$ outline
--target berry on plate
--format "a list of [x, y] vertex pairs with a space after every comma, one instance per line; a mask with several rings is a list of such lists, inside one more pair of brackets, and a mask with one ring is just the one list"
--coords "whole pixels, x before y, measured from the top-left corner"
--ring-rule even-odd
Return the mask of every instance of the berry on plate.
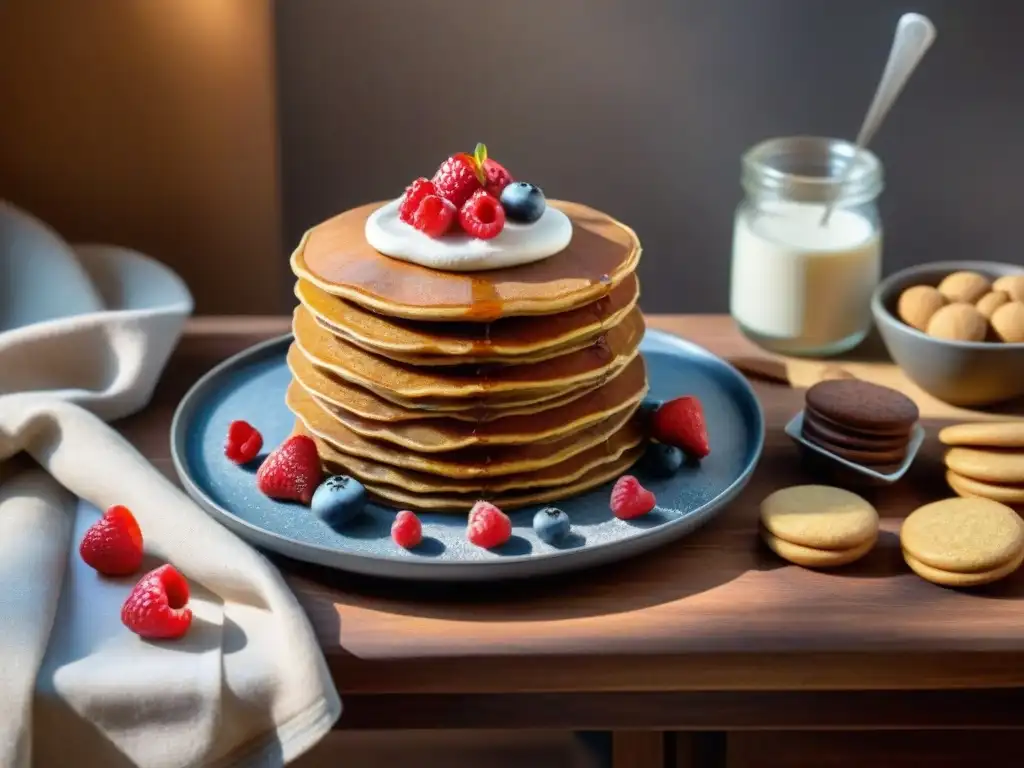
[[682, 451], [677, 447], [657, 442], [651, 442], [647, 447], [641, 463], [646, 472], [653, 477], [664, 479], [672, 476], [681, 468], [684, 458]]
[[412, 225], [414, 215], [424, 197], [437, 194], [434, 183], [427, 179], [422, 177], [413, 181], [406, 189], [399, 206], [399, 219], [408, 224]]
[[483, 162], [486, 158], [486, 147], [482, 144], [478, 144], [474, 154], [460, 153], [449, 157], [438, 169], [431, 180], [435, 189], [434, 193], [447, 199], [460, 209], [472, 195], [484, 186], [486, 179], [483, 168]]
[[280, 500], [297, 501], [307, 505], [311, 502], [314, 492], [322, 480], [322, 471], [315, 443], [310, 437], [303, 435], [295, 435], [290, 437], [267, 456], [257, 472], [257, 486], [262, 493], [273, 499]]
[[449, 201], [436, 195], [426, 195], [420, 202], [418, 207], [412, 216], [411, 225], [431, 237], [441, 237], [449, 231], [458, 214], [456, 207]]
[[128, 508], [120, 505], [110, 507], [99, 520], [87, 529], [80, 543], [79, 552], [83, 561], [98, 572], [107, 576], [125, 576], [136, 572], [142, 563], [143, 555], [143, 539], [140, 527]]
[[497, 506], [485, 501], [478, 501], [469, 512], [467, 523], [467, 539], [477, 546], [487, 549], [492, 549], [500, 546], [508, 541], [511, 536], [512, 528], [510, 519]]
[[188, 607], [189, 587], [185, 577], [171, 565], [166, 564], [144, 575], [135, 586], [122, 606], [121, 617], [123, 625], [139, 636], [149, 639], [178, 639], [187, 632], [192, 622], [192, 610]]
[[333, 528], [344, 527], [363, 511], [367, 498], [366, 488], [357, 479], [344, 475], [334, 475], [329, 477], [317, 488], [312, 497], [311, 504], [311, 512]]
[[651, 425], [651, 436], [659, 442], [680, 448], [685, 453], [697, 459], [706, 457], [710, 452], [707, 432], [702, 405], [696, 397], [684, 396], [663, 403], [654, 414]]
[[502, 230], [505, 224], [505, 213], [499, 201], [484, 190], [478, 190], [462, 207], [459, 212], [459, 220], [462, 227], [469, 235], [483, 240], [495, 238]]
[[526, 182], [521, 181], [508, 184], [500, 194], [500, 200], [508, 220], [520, 223], [534, 223], [543, 215], [546, 205], [544, 194], [540, 188]]
[[538, 511], [533, 518], [533, 528], [538, 537], [543, 541], [550, 544], [556, 544], [563, 540], [569, 533], [571, 526], [568, 515], [562, 510], [552, 507], [548, 507]]
[[625, 475], [617, 480], [612, 489], [610, 496], [610, 509], [617, 518], [625, 520], [636, 518], [648, 514], [655, 506], [656, 502], [654, 494], [642, 486], [635, 476]]
[[236, 420], [230, 423], [224, 449], [225, 457], [237, 464], [245, 464], [255, 459], [263, 445], [263, 438], [259, 431], [246, 421]]
[[482, 164], [485, 178], [485, 190], [495, 198], [499, 198], [506, 187], [514, 181], [510, 173], [499, 163], [491, 158], [485, 158]]
[[406, 510], [398, 512], [391, 528], [391, 536], [396, 544], [407, 549], [411, 549], [419, 545], [422, 540], [422, 525], [419, 519], [413, 512]]

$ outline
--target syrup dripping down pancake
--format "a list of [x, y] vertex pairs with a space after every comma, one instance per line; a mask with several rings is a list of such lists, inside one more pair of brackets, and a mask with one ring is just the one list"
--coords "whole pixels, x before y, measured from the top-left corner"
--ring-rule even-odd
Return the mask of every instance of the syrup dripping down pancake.
[[537, 262], [505, 269], [471, 273], [444, 272], [393, 259], [376, 251], [365, 241], [365, 220], [384, 203], [374, 203], [344, 212], [307, 231], [290, 260], [293, 273], [324, 291], [389, 317], [419, 320], [464, 320], [482, 322], [518, 315], [550, 315], [574, 309], [600, 299], [635, 271], [642, 250], [634, 231], [603, 213], [579, 204], [551, 200], [547, 203], [565, 212], [573, 223], [573, 236], [568, 246], [559, 253]]
[[434, 398], [447, 400], [483, 396], [500, 400], [502, 394], [518, 397], [548, 394], [608, 379], [636, 356], [644, 330], [643, 316], [638, 308], [633, 309], [625, 319], [586, 349], [536, 363], [502, 366], [473, 366], [434, 368], [419, 368], [394, 362], [367, 352], [335, 336], [319, 325], [308, 311], [299, 305], [293, 317], [293, 329], [296, 345], [314, 364], [390, 400], [397, 396], [407, 401]]
[[490, 403], [484, 398], [465, 398], [427, 408], [420, 402], [389, 400], [314, 365], [293, 342], [287, 353], [287, 364], [295, 380], [305, 389], [332, 406], [342, 408], [363, 418], [394, 424], [410, 420], [418, 421], [430, 418], [449, 419], [480, 423], [508, 417], [535, 413], [567, 404], [593, 391], [599, 384], [590, 387], [574, 388], [566, 392], [557, 392], [546, 398], [511, 404]]
[[623, 455], [641, 444], [643, 436], [633, 420], [605, 441], [567, 459], [524, 474], [513, 474], [490, 478], [458, 479], [394, 467], [340, 452], [329, 443], [310, 433], [299, 422], [294, 432], [308, 436], [315, 440], [325, 470], [331, 474], [348, 474], [365, 483], [387, 486], [416, 494], [456, 494], [490, 499], [495, 495], [533, 489], [543, 489], [571, 484], [600, 466], [617, 462]]
[[442, 452], [482, 445], [514, 445], [555, 438], [572, 433], [598, 422], [626, 408], [636, 409], [648, 389], [643, 359], [638, 355], [623, 371], [603, 385], [568, 404], [535, 413], [510, 417], [481, 423], [435, 418], [389, 423], [364, 418], [322, 400], [315, 391], [307, 390], [321, 407], [351, 431], [365, 438], [395, 444], [399, 449], [428, 453]]
[[333, 333], [362, 348], [388, 358], [416, 365], [451, 365], [467, 363], [510, 362], [535, 362], [582, 348], [607, 329], [620, 323], [638, 301], [639, 285], [635, 275], [629, 275], [606, 296], [574, 310], [544, 317], [530, 316], [504, 318], [490, 323], [466, 322], [421, 322], [384, 317], [319, 289], [308, 281], [298, 280], [293, 291], [301, 304], [323, 325]]
[[395, 449], [393, 445], [364, 438], [348, 429], [327, 412], [299, 385], [292, 381], [286, 393], [286, 404], [308, 432], [325, 441], [342, 453], [394, 467], [459, 479], [494, 477], [535, 471], [552, 464], [564, 461], [596, 445], [604, 443], [634, 420], [635, 408], [628, 408], [568, 436], [520, 445], [479, 446], [440, 453], [423, 454]]

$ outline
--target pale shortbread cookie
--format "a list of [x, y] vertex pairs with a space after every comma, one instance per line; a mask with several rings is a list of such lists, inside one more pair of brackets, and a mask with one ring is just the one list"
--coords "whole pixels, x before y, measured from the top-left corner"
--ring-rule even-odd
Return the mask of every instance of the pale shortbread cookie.
[[943, 279], [936, 289], [951, 302], [964, 302], [973, 304], [991, 289], [990, 281], [979, 273], [970, 271], [959, 271], [950, 274]]
[[1018, 301], [1012, 301], [997, 308], [990, 317], [991, 328], [1000, 341], [1008, 343], [1019, 343], [1024, 342], [1024, 302]]
[[1018, 301], [1024, 301], [1024, 274], [1009, 275], [998, 278], [994, 283], [992, 287], [994, 290], [1003, 291], [1009, 294], [1012, 299]]
[[784, 488], [774, 492], [763, 500], [760, 507], [760, 518], [765, 529], [774, 536], [787, 542], [819, 550], [849, 550], [875, 538], [878, 528], [878, 514], [874, 507], [862, 497], [843, 489], [820, 485], [804, 485]]
[[932, 337], [954, 341], [963, 341], [976, 342], [984, 340], [989, 327], [987, 318], [976, 309], [973, 304], [962, 302], [954, 302], [944, 306], [934, 313], [927, 324], [925, 332]]
[[767, 546], [784, 559], [799, 566], [810, 568], [825, 568], [836, 567], [852, 563], [866, 555], [873, 547], [877, 539], [877, 534], [859, 545], [851, 548], [827, 550], [808, 547], [786, 541], [781, 539], [762, 528], [761, 535]]
[[946, 474], [947, 483], [954, 492], [963, 497], [975, 497], [987, 499], [1006, 504], [1024, 504], [1024, 485], [1002, 485], [988, 483], [960, 475], [949, 469]]
[[932, 286], [919, 285], [908, 288], [901, 293], [897, 305], [897, 314], [905, 323], [921, 331], [925, 330], [931, 317], [942, 307], [947, 303], [945, 296]]
[[959, 474], [979, 480], [994, 483], [1024, 483], [1024, 452], [1010, 449], [985, 449], [962, 447], [953, 447], [948, 450], [945, 457], [945, 463], [948, 468]]
[[1020, 421], [996, 422], [981, 422], [952, 425], [942, 429], [938, 434], [939, 441], [948, 446], [967, 446], [997, 448], [1024, 448], [1024, 420]]
[[987, 318], [991, 319], [993, 313], [1001, 306], [1011, 301], [1009, 294], [1004, 291], [991, 291], [979, 299], [975, 304], [976, 309]]
[[976, 573], [996, 569], [1017, 558], [1024, 552], [1024, 526], [1015, 511], [1006, 505], [983, 498], [950, 498], [925, 505], [912, 512], [903, 523], [900, 532], [901, 546], [905, 552], [925, 565], [935, 569], [957, 573]]
[[1002, 566], [986, 571], [966, 573], [946, 571], [934, 568], [922, 562], [904, 550], [903, 555], [909, 567], [920, 577], [935, 584], [942, 586], [966, 588], [980, 586], [992, 583], [1008, 576], [1015, 572], [1024, 561], [1024, 552]]

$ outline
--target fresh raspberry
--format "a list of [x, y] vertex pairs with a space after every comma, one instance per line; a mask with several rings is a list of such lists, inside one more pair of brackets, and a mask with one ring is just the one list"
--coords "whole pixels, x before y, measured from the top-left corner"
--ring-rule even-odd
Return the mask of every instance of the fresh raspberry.
[[268, 455], [257, 472], [257, 486], [262, 493], [273, 499], [296, 501], [308, 505], [323, 476], [319, 458], [315, 443], [310, 437], [303, 435], [293, 435]]
[[505, 226], [505, 212], [500, 202], [484, 190], [478, 190], [459, 211], [459, 220], [462, 227], [471, 236], [481, 239], [491, 239], [497, 236]]
[[418, 517], [412, 511], [404, 510], [397, 513], [391, 528], [391, 535], [396, 544], [404, 548], [409, 549], [416, 547], [422, 540], [422, 525]]
[[466, 153], [461, 153], [449, 157], [434, 174], [432, 181], [435, 188], [435, 194], [442, 196], [454, 204], [457, 208], [461, 208], [470, 197], [474, 193], [482, 187], [485, 179], [480, 161], [473, 155]]
[[255, 459], [263, 445], [263, 438], [259, 431], [247, 422], [242, 420], [231, 421], [228, 429], [228, 433], [224, 448], [225, 457], [237, 464], [245, 464]]
[[141, 637], [151, 639], [174, 639], [183, 636], [188, 630], [192, 621], [192, 611], [187, 605], [189, 598], [189, 586], [184, 576], [171, 565], [167, 564], [145, 574], [135, 586], [122, 606], [121, 619], [124, 626]]
[[654, 494], [642, 486], [635, 476], [625, 475], [617, 480], [612, 489], [610, 496], [610, 509], [617, 518], [626, 520], [646, 515], [655, 507], [656, 501]]
[[501, 193], [504, 188], [514, 181], [510, 173], [499, 162], [489, 158], [483, 162], [483, 169], [485, 177], [485, 188], [487, 192], [496, 198], [500, 198]]
[[143, 558], [143, 539], [140, 527], [129, 509], [120, 505], [110, 507], [99, 520], [87, 529], [80, 543], [79, 550], [82, 560], [101, 574], [108, 576], [125, 576], [136, 572], [140, 566]]
[[412, 224], [412, 219], [423, 198], [429, 195], [435, 195], [436, 191], [433, 183], [427, 179], [422, 177], [413, 181], [406, 189], [399, 207], [399, 216], [400, 220], [408, 224]]
[[702, 405], [696, 397], [684, 396], [664, 403], [656, 410], [651, 421], [651, 436], [659, 442], [678, 447], [693, 458], [704, 458], [710, 453], [710, 449]]
[[512, 527], [510, 519], [497, 506], [485, 501], [477, 501], [469, 513], [467, 523], [467, 539], [477, 546], [488, 549], [496, 548], [507, 542], [511, 536]]
[[448, 232], [457, 216], [458, 211], [450, 201], [435, 195], [427, 195], [421, 201], [416, 211], [413, 215], [411, 223], [417, 229], [432, 237], [439, 237]]

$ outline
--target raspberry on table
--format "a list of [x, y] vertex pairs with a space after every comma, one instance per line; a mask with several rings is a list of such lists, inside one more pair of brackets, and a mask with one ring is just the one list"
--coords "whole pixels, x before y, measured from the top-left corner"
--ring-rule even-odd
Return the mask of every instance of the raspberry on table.
[[98, 572], [107, 576], [123, 576], [132, 574], [138, 570], [142, 562], [144, 553], [142, 532], [135, 518], [128, 508], [120, 505], [110, 507], [99, 520], [87, 529], [79, 545], [79, 552], [83, 561]]
[[188, 605], [190, 594], [188, 583], [184, 576], [171, 565], [166, 564], [144, 575], [135, 586], [122, 606], [121, 619], [124, 626], [141, 637], [149, 639], [174, 639], [182, 637], [188, 630], [192, 621], [192, 612]]

